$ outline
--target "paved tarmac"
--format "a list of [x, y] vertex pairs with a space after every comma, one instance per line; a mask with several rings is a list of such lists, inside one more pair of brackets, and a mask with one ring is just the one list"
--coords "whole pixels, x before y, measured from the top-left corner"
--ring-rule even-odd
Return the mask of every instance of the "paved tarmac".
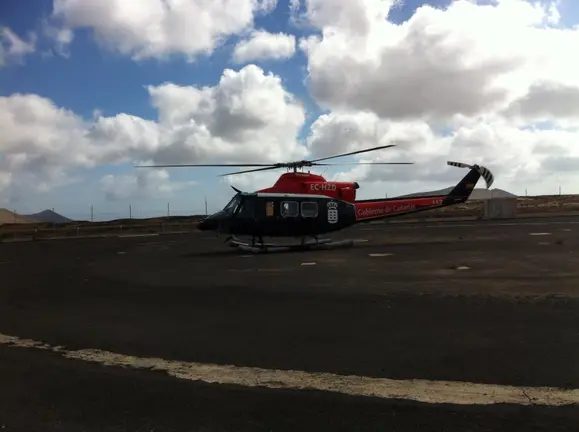
[[207, 233], [167, 236], [66, 240], [0, 244], [0, 429], [8, 431], [297, 431], [309, 430], [482, 431], [579, 430], [579, 405], [559, 406], [548, 395], [566, 391], [562, 397], [578, 401], [579, 375], [579, 218], [556, 218], [539, 220], [410, 224], [365, 224], [334, 236], [359, 240], [349, 249], [255, 256], [235, 251]]

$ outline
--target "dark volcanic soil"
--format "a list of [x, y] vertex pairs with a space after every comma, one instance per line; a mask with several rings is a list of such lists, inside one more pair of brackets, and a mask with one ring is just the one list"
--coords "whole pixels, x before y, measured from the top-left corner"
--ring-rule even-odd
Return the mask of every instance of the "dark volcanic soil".
[[[569, 218], [539, 222], [438, 224], [405, 226], [365, 225], [342, 235], [365, 240], [352, 249], [264, 256], [246, 256], [232, 251], [219, 240], [202, 234], [171, 236], [0, 244], [0, 333], [75, 348], [98, 348], [126, 354], [169, 359], [405, 379], [416, 378], [534, 386], [579, 387], [579, 223]], [[74, 431], [355, 430], [486, 430], [529, 431], [578, 430], [579, 408], [433, 405], [308, 391], [266, 390], [181, 381], [157, 372], [106, 367], [63, 358], [45, 351], [0, 345], [0, 426], [9, 431]]]

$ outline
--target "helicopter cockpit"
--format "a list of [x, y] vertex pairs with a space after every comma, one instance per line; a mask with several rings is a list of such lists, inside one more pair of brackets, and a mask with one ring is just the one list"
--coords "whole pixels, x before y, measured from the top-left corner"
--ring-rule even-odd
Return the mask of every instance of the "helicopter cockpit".
[[242, 198], [240, 194], [236, 194], [230, 201], [223, 209], [223, 211], [231, 214], [235, 214], [238, 209], [240, 204], [241, 204]]
[[233, 197], [227, 205], [223, 208], [222, 212], [227, 215], [235, 217], [248, 218], [254, 218], [254, 201], [248, 198], [255, 194], [239, 193]]

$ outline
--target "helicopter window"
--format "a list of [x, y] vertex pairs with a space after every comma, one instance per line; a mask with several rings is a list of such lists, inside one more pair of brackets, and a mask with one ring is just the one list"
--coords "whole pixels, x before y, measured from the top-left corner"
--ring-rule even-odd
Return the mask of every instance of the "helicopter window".
[[302, 217], [307, 218], [313, 218], [317, 217], [318, 213], [318, 206], [317, 202], [302, 202], [301, 205], [301, 213]]
[[299, 214], [299, 206], [298, 202], [294, 201], [285, 201], [281, 203], [281, 216], [284, 217], [297, 217]]
[[266, 216], [269, 217], [273, 217], [274, 215], [274, 202], [272, 201], [268, 201], [266, 204]]
[[234, 213], [234, 212], [236, 209], [241, 200], [239, 196], [234, 196], [231, 201], [225, 206], [223, 210], [230, 213]]

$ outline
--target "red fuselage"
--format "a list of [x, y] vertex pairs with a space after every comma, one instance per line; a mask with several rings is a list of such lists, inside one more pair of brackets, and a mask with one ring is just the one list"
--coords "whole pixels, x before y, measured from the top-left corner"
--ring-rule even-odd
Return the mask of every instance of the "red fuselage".
[[383, 218], [389, 216], [399, 215], [440, 207], [447, 197], [445, 196], [427, 196], [429, 197], [398, 198], [358, 201], [354, 203], [355, 207], [357, 221], [363, 221]]
[[258, 192], [265, 193], [310, 194], [323, 195], [354, 204], [357, 221], [379, 219], [389, 216], [394, 216], [437, 207], [443, 203], [445, 196], [432, 196], [416, 198], [397, 198], [364, 200], [356, 201], [356, 191], [360, 186], [355, 182], [329, 182], [322, 176], [309, 173], [292, 172], [281, 175], [272, 187], [259, 190]]
[[322, 176], [310, 173], [290, 172], [281, 175], [272, 187], [259, 190], [258, 192], [267, 193], [310, 194], [324, 195], [351, 203], [355, 202], [356, 196], [356, 191], [359, 187], [358, 183], [354, 182], [329, 182]]

